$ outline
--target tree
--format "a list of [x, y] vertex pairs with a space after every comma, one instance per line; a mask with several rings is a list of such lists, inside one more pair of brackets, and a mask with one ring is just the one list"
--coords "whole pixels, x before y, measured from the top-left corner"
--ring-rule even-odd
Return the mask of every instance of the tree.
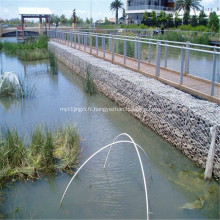
[[217, 14], [216, 13], [216, 12], [211, 12], [213, 13], [210, 13], [208, 24], [209, 27], [212, 31], [217, 32], [218, 32], [219, 28], [219, 24], [220, 26], [219, 21]]
[[177, 11], [175, 14], [175, 19], [174, 17], [175, 21], [175, 25], [176, 27], [182, 24], [182, 21], [179, 17], [179, 15]]
[[85, 23], [86, 21], [86, 24], [90, 24], [90, 20], [87, 16]]
[[64, 24], [68, 22], [68, 19], [64, 16], [66, 15], [61, 15], [60, 17], [60, 21], [63, 25]]
[[167, 21], [166, 13], [163, 11], [162, 10], [157, 18], [158, 22], [163, 23]]
[[157, 21], [157, 16], [155, 11], [152, 11], [150, 17], [151, 15], [151, 22], [156, 23]]
[[185, 12], [183, 18], [183, 23], [184, 25], [188, 25], [189, 24], [190, 16], [188, 12]]
[[176, 0], [175, 9], [175, 11], [179, 11], [183, 10], [185, 15], [185, 13], [188, 14], [189, 14], [191, 9], [195, 10], [193, 11], [198, 10], [200, 10], [202, 6], [200, 5], [201, 1], [202, 0]]
[[201, 12], [200, 10], [199, 19], [198, 17], [199, 23], [199, 25], [205, 25], [206, 27], [207, 23], [206, 15], [203, 9]]
[[144, 13], [142, 17], [142, 22], [145, 23], [148, 21], [149, 17], [148, 12], [144, 12]]
[[194, 27], [198, 25], [198, 19], [196, 15], [193, 15], [191, 19], [191, 25]]
[[114, 0], [110, 5], [110, 10], [117, 12], [116, 13], [116, 24], [118, 24], [118, 13], [119, 9], [122, 9], [123, 7], [123, 2], [120, 1], [122, 0]]
[[173, 14], [169, 13], [167, 17], [167, 21], [169, 22], [173, 22]]

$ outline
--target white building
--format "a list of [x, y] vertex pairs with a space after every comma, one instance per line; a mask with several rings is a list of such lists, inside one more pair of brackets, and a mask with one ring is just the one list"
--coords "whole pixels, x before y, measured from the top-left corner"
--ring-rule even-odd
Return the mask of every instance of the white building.
[[126, 11], [127, 18], [130, 22], [137, 23], [141, 23], [142, 17], [145, 12], [152, 13], [150, 12], [155, 11], [158, 16], [161, 11], [164, 11], [167, 15], [171, 13], [174, 14], [174, 12], [175, 0], [127, 0], [126, 3]]

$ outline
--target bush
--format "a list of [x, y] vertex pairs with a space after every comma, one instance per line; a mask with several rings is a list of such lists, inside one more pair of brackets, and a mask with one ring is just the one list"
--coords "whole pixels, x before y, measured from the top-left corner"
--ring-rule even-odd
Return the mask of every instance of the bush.
[[191, 23], [192, 27], [196, 27], [198, 24], [198, 20], [196, 15], [193, 15], [191, 19]]
[[211, 12], [213, 13], [210, 13], [208, 25], [210, 29], [214, 32], [218, 32], [219, 30], [219, 20], [217, 15], [216, 12]]

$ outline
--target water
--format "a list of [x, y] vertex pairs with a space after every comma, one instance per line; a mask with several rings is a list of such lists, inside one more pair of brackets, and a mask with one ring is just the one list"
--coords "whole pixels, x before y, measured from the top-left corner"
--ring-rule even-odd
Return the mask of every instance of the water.
[[[149, 193], [150, 211], [152, 212], [151, 219], [219, 219], [219, 184], [214, 181], [204, 181], [197, 176], [201, 173], [199, 168], [197, 167], [181, 153], [155, 133], [126, 112], [62, 112], [59, 108], [72, 107], [97, 107], [117, 107], [117, 105], [101, 94], [90, 96], [84, 93], [84, 81], [78, 76], [74, 74], [63, 64], [58, 63], [59, 74], [55, 75], [48, 73], [48, 60], [33, 62], [21, 62], [15, 57], [11, 57], [1, 53], [5, 71], [12, 71], [25, 76], [35, 84], [37, 89], [36, 98], [21, 101], [7, 98], [0, 98], [0, 125], [6, 124], [10, 127], [17, 127], [19, 134], [24, 134], [27, 138], [34, 124], [43, 122], [52, 127], [56, 124], [70, 121], [78, 126], [81, 142], [81, 149], [80, 164], [92, 154], [103, 146], [113, 141], [114, 137], [123, 132], [130, 134], [137, 143], [142, 146], [147, 153], [152, 165], [152, 181], [150, 177], [149, 166], [143, 154], [141, 154], [146, 174]], [[71, 177], [65, 174], [59, 174], [53, 177], [47, 176], [42, 179], [31, 182], [14, 182], [9, 188], [5, 188], [1, 203], [0, 212], [7, 214], [7, 218], [21, 218], [92, 219], [146, 219], [145, 198], [143, 182], [140, 167], [136, 153], [131, 145], [123, 144], [113, 148], [106, 170], [102, 170], [107, 152], [107, 150], [95, 157], [79, 174], [70, 187], [61, 208], [58, 205], [65, 188]], [[197, 196], [204, 196], [205, 204], [201, 210], [185, 210], [180, 208], [187, 203], [191, 203], [197, 200]]]

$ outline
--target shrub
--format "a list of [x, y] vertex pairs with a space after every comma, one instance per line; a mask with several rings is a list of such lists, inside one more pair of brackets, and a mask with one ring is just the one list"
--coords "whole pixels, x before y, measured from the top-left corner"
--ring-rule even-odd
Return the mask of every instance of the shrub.
[[214, 32], [218, 32], [219, 30], [219, 20], [217, 15], [216, 12], [211, 12], [213, 13], [210, 13], [208, 24], [209, 28]]

